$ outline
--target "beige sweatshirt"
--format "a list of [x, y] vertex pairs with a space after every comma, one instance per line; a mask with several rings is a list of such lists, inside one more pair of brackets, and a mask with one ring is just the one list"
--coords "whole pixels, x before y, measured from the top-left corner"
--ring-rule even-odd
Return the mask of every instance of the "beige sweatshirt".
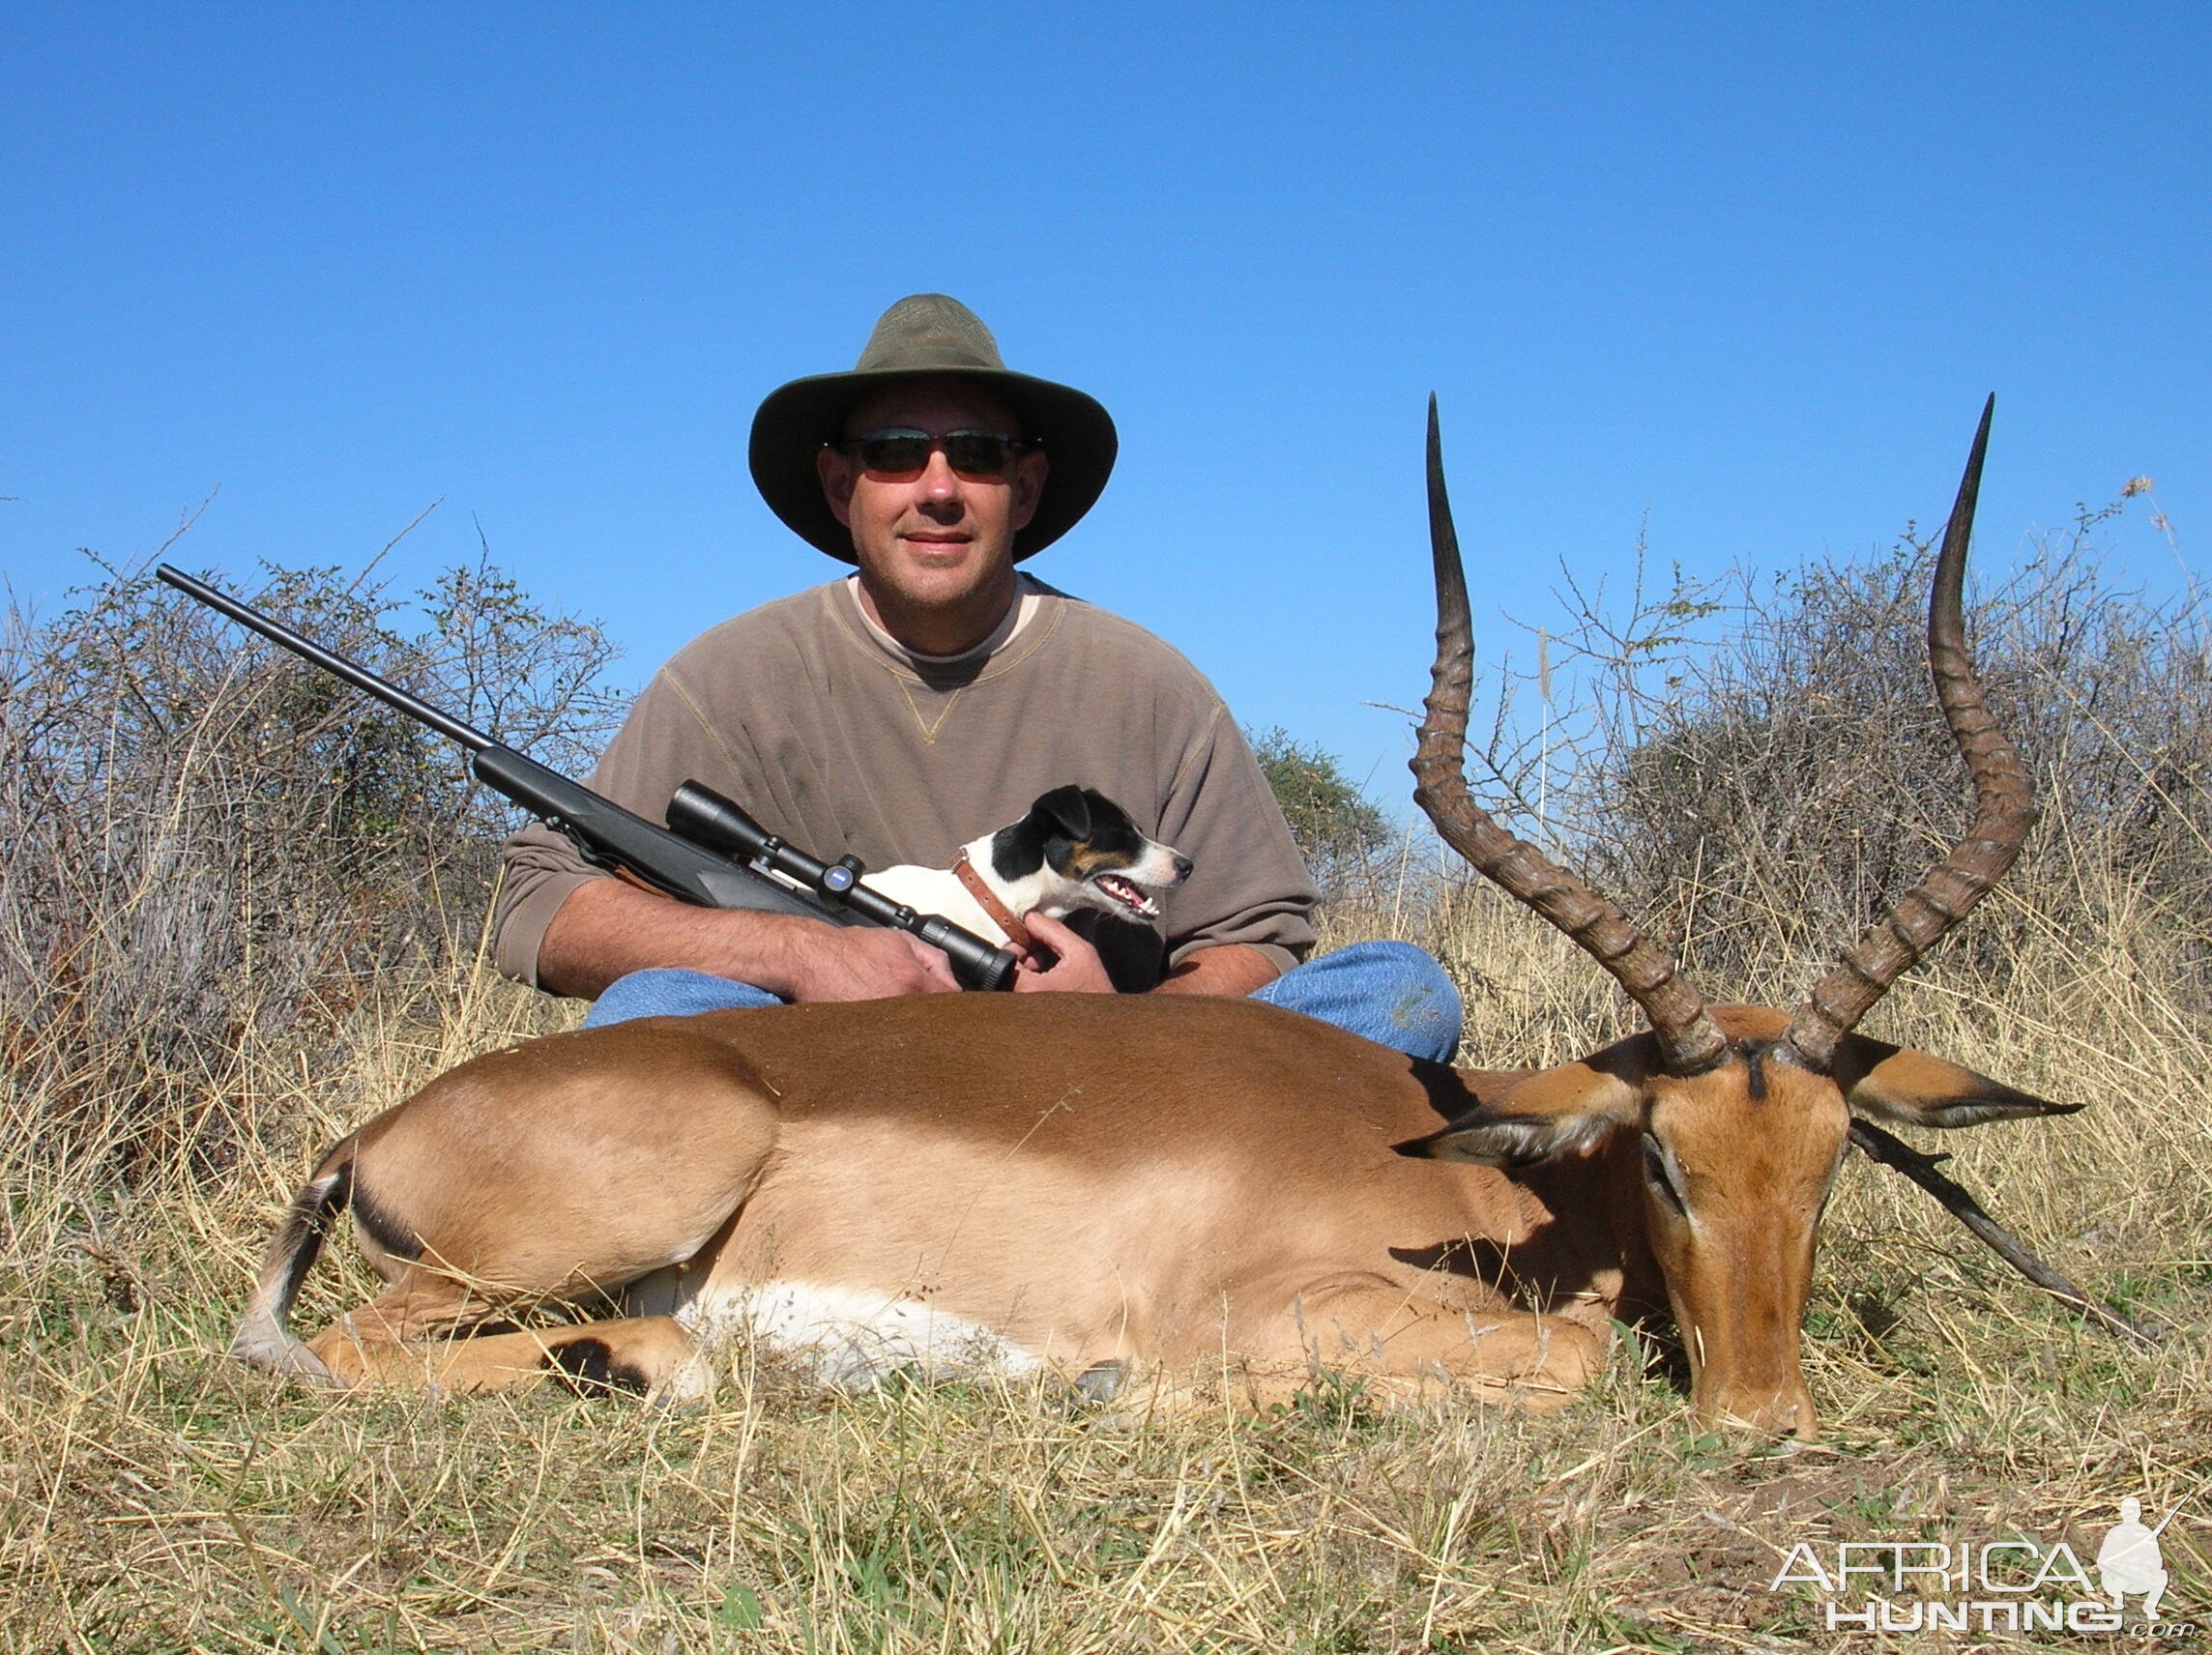
[[[647, 684], [588, 782], [596, 792], [657, 823], [677, 786], [688, 778], [732, 798], [772, 832], [826, 859], [854, 854], [869, 866], [948, 866], [957, 847], [1020, 818], [1036, 796], [1062, 783], [1093, 787], [1123, 806], [1143, 829], [1194, 858], [1194, 874], [1168, 898], [1160, 931], [1106, 918], [1089, 928], [1123, 989], [1150, 987], [1169, 967], [1206, 946], [1250, 944], [1287, 970], [1309, 950], [1315, 889], [1253, 757], [1214, 689], [1179, 653], [1137, 626], [1024, 576], [1022, 600], [994, 637], [959, 658], [916, 657], [865, 620], [850, 579], [812, 589], [726, 622], [685, 647]], [[493, 941], [500, 970], [535, 983], [538, 947], [557, 909], [585, 881], [596, 877], [565, 839], [534, 824], [509, 840]]]

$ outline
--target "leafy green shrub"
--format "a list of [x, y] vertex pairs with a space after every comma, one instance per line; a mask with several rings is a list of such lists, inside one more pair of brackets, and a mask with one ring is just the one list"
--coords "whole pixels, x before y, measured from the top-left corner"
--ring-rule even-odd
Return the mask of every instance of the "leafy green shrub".
[[1294, 838], [1325, 891], [1392, 838], [1390, 827], [1381, 810], [1343, 773], [1340, 760], [1318, 745], [1299, 742], [1280, 726], [1246, 734]]

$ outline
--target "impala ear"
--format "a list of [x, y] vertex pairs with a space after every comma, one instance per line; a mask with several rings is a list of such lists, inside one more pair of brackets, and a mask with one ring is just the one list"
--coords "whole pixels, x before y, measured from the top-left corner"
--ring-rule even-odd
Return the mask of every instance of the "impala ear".
[[1853, 1034], [1838, 1047], [1834, 1074], [1853, 1113], [1879, 1121], [1950, 1129], [1992, 1121], [2076, 1113], [2083, 1105], [2053, 1103], [2018, 1090], [1962, 1066], [1910, 1048], [1903, 1048]]
[[1520, 1167], [1590, 1147], [1615, 1127], [1635, 1121], [1641, 1113], [1644, 1079], [1658, 1063], [1655, 1037], [1644, 1033], [1581, 1060], [1535, 1072], [1512, 1083], [1492, 1100], [1459, 1118], [1438, 1133], [1406, 1147], [1407, 1152], [1430, 1158], [1504, 1167]]

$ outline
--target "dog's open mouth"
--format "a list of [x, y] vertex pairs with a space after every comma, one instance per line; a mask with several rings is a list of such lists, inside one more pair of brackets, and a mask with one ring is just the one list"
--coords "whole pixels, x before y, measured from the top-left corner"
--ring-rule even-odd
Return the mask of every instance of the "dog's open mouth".
[[1133, 883], [1117, 875], [1101, 873], [1095, 876], [1093, 882], [1096, 887], [1109, 897], [1138, 916], [1149, 919], [1158, 917], [1161, 912], [1156, 900]]

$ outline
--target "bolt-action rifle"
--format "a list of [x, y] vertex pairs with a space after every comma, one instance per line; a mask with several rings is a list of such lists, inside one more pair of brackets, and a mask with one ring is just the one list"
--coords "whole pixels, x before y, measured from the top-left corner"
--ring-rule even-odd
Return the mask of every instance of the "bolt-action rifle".
[[584, 859], [693, 905], [792, 915], [842, 925], [862, 921], [902, 929], [945, 953], [964, 988], [993, 990], [1011, 988], [1016, 957], [939, 915], [918, 914], [861, 884], [864, 866], [850, 855], [828, 864], [769, 832], [734, 802], [691, 780], [680, 787], [667, 811], [668, 827], [656, 826], [592, 792], [197, 579], [163, 564], [154, 571], [161, 581], [422, 723], [467, 750], [474, 777], [571, 840]]

